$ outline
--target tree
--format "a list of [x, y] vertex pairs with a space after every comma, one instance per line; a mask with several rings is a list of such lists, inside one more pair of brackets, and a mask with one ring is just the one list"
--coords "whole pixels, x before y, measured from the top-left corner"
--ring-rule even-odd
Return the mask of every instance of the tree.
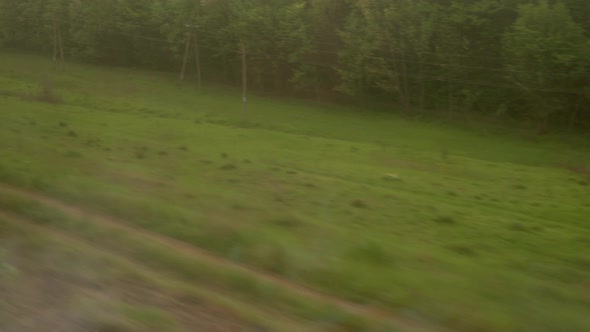
[[536, 3], [520, 5], [518, 18], [505, 36], [504, 43], [504, 51], [508, 62], [505, 67], [510, 71], [510, 78], [520, 89], [522, 93], [521, 97], [525, 102], [527, 107], [526, 112], [529, 117], [542, 127], [546, 127], [550, 118], [554, 117], [563, 119], [568, 113], [570, 119], [575, 119], [581, 109], [580, 100], [581, 96], [573, 94], [588, 84], [587, 71], [590, 67], [588, 56], [590, 52], [590, 43], [582, 28], [574, 22], [566, 6], [560, 2], [552, 4], [545, 0]]
[[[573, 124], [590, 118], [590, 113], [584, 106], [590, 102], [590, 73], [589, 18], [590, 3], [586, 0], [438, 0], [0, 0], [0, 45], [49, 54], [53, 48], [57, 26], [66, 56], [93, 63], [177, 71], [185, 53], [190, 27], [197, 26], [200, 54], [199, 63], [207, 79], [237, 85], [242, 75], [240, 45], [244, 44], [247, 50], [248, 85], [256, 90], [269, 93], [313, 95], [319, 99], [370, 101], [398, 105], [407, 112], [421, 110], [466, 115], [473, 113], [503, 113], [517, 117], [523, 115], [540, 125], [556, 120]], [[192, 59], [195, 48], [191, 47], [189, 55]]]
[[302, 2], [289, 0], [265, 0], [249, 1], [235, 0], [230, 2], [230, 18], [228, 28], [232, 40], [237, 44], [242, 42], [247, 49], [249, 70], [252, 74], [252, 81], [260, 89], [265, 90], [272, 86], [274, 91], [287, 91], [288, 83], [296, 76], [296, 72], [310, 49], [308, 27], [305, 22], [304, 10], [306, 5]]
[[340, 37], [343, 43], [343, 46], [339, 53], [339, 60], [338, 73], [340, 74], [341, 82], [337, 89], [351, 96], [362, 96], [368, 94], [376, 87], [381, 75], [384, 71], [385, 61], [380, 52], [383, 48], [384, 44], [382, 27], [372, 5], [371, 0], [367, 2], [359, 2], [354, 5], [344, 24], [340, 32]]
[[[185, 52], [185, 47], [188, 29], [192, 29], [196, 26], [199, 30], [203, 29], [203, 7], [200, 0], [171, 0], [167, 1], [154, 1], [149, 8], [149, 19], [153, 26], [157, 28], [160, 34], [167, 42], [165, 51], [167, 56], [171, 57], [176, 62], [180, 62]], [[157, 45], [162, 48], [163, 43]]]
[[45, 51], [50, 49], [52, 44], [52, 32], [51, 23], [45, 19], [44, 15], [47, 11], [48, 0], [41, 1], [27, 0], [18, 1], [14, 0], [0, 0], [0, 42], [9, 46], [18, 47], [27, 50]]

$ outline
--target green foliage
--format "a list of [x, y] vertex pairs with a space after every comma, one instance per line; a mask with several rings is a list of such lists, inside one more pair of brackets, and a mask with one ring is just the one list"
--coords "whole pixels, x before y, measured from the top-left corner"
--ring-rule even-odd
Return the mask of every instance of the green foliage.
[[[344, 96], [373, 105], [397, 103], [407, 112], [433, 111], [450, 115], [488, 115], [500, 118], [512, 117], [525, 122], [581, 126], [590, 121], [590, 114], [583, 106], [590, 102], [589, 55], [590, 24], [584, 15], [590, 8], [587, 2], [579, 0], [549, 1], [509, 0], [462, 0], [443, 2], [432, 0], [401, 1], [371, 0], [363, 1], [303, 0], [229, 0], [207, 1], [177, 0], [112, 0], [98, 1], [54, 0], [0, 0], [0, 45], [50, 54], [55, 44], [56, 31], [62, 39], [66, 57], [97, 63], [131, 67], [141, 67], [177, 72], [184, 57], [187, 33], [192, 30], [198, 39], [202, 76], [207, 81], [239, 84], [242, 70], [238, 54], [242, 45], [246, 48], [249, 86], [259, 91], [283, 94], [341, 100]], [[197, 49], [193, 46], [188, 49], [189, 58], [194, 59]], [[192, 59], [188, 64], [189, 71], [197, 67]]]
[[581, 26], [574, 22], [567, 7], [561, 2], [551, 4], [547, 1], [541, 1], [537, 3], [526, 4], [519, 7], [519, 16], [504, 38], [504, 50], [509, 61], [507, 67], [510, 71], [510, 75], [523, 91], [522, 98], [527, 101], [527, 113], [538, 122], [546, 123], [556, 113], [564, 113], [568, 112], [575, 116], [580, 112], [580, 99], [566, 94], [556, 94], [546, 93], [552, 90], [560, 91], [575, 90], [584, 84], [590, 64], [588, 57], [590, 53], [590, 41]]

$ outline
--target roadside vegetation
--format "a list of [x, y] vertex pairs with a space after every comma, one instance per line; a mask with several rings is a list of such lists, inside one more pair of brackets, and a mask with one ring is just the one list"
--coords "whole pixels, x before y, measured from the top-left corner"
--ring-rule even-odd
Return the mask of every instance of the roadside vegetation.
[[[176, 85], [176, 77], [163, 73], [70, 64], [56, 72], [51, 62], [40, 57], [7, 52], [0, 54], [0, 206], [2, 285], [21, 284], [24, 288], [0, 287], [11, 296], [0, 296], [0, 306], [15, 307], [33, 295], [39, 271], [75, 294], [53, 309], [71, 312], [79, 318], [124, 325], [123, 331], [190, 330], [193, 323], [180, 307], [210, 315], [213, 327], [231, 316], [229, 330], [242, 330], [359, 331], [488, 331], [557, 330], [580, 331], [588, 329], [590, 251], [590, 145], [585, 137], [556, 131], [530, 141], [518, 128], [481, 125], [477, 129], [431, 117], [421, 119], [340, 106], [251, 96], [247, 114], [242, 113], [239, 94], [231, 88], [207, 87], [197, 92], [192, 84]], [[126, 282], [138, 279], [138, 294]], [[118, 296], [105, 298], [104, 289], [112, 289]], [[105, 317], [87, 316], [98, 307]]]

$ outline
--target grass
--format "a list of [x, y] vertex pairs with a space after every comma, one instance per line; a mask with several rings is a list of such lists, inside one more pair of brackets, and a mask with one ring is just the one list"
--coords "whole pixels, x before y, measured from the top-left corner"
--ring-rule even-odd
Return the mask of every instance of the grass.
[[[2, 311], [0, 323], [1, 330], [44, 329], [70, 331], [85, 329], [101, 331], [152, 331], [152, 326], [158, 326], [166, 330], [175, 331], [176, 321], [160, 308], [151, 307], [128, 303], [120, 299], [122, 290], [114, 287], [111, 272], [113, 268], [95, 256], [84, 255], [79, 251], [61, 243], [53, 241], [44, 234], [32, 231], [23, 225], [0, 218], [2, 227], [0, 248], [6, 253], [5, 259], [11, 261], [12, 274], [5, 270], [0, 272], [2, 298], [0, 304]], [[109, 294], [97, 292], [94, 288], [108, 282], [111, 286]], [[139, 315], [140, 309], [144, 312], [149, 311], [152, 321], [146, 322]], [[24, 321], [17, 316], [25, 314], [27, 310], [35, 311], [35, 317], [29, 317]], [[60, 316], [59, 320], [46, 319], [56, 312]], [[92, 268], [100, 268], [102, 272], [96, 273]], [[64, 269], [67, 260], [68, 269]], [[118, 270], [119, 277], [122, 271]]]
[[50, 63], [37, 57], [4, 54], [0, 56], [0, 181], [37, 190], [88, 208], [121, 217], [136, 225], [173, 237], [223, 256], [360, 303], [374, 303], [416, 319], [460, 331], [583, 330], [590, 328], [586, 313], [590, 306], [588, 287], [590, 238], [590, 188], [585, 171], [590, 164], [589, 141], [561, 135], [545, 136], [537, 143], [523, 140], [509, 129], [499, 134], [430, 121], [421, 122], [392, 115], [344, 107], [310, 105], [303, 102], [250, 98], [249, 114], [240, 114], [240, 100], [233, 91], [215, 87], [197, 91], [191, 86], [177, 86], [173, 77], [165, 74], [73, 65], [51, 78], [53, 93], [61, 98], [58, 103], [38, 102], [17, 96], [37, 93], [39, 76], [49, 72]]
[[[206, 315], [198, 312], [213, 308], [218, 317], [208, 317], [208, 321], [217, 319], [238, 321], [243, 331], [275, 330], [296, 331], [317, 331], [315, 324], [287, 319], [283, 313], [260, 311], [249, 297], [248, 305], [235, 299], [237, 294], [227, 294], [208, 283], [197, 285], [194, 279], [189, 282], [180, 281], [167, 273], [155, 272], [130, 260], [120, 253], [109, 253], [109, 245], [98, 248], [68, 237], [56, 237], [19, 219], [10, 221], [0, 216], [2, 249], [7, 246], [11, 259], [18, 262], [18, 267], [0, 271], [0, 279], [7, 288], [0, 287], [4, 299], [0, 300], [0, 309], [7, 305], [7, 309], [0, 312], [0, 326], [11, 326], [15, 317], [1, 315], [3, 312], [10, 313], [32, 300], [30, 308], [40, 311], [48, 310], [39, 298], [44, 291], [35, 289], [36, 282], [32, 278], [46, 275], [44, 283], [52, 282], [51, 276], [57, 275], [68, 283], [67, 290], [63, 291], [71, 302], [65, 307], [59, 308], [62, 322], [67, 320], [64, 315], [75, 316], [74, 321], [89, 328], [116, 327], [118, 331], [187, 331], [179, 326], [179, 318], [197, 314], [194, 319], [200, 321]], [[343, 322], [354, 320], [345, 314], [335, 310], [324, 312], [325, 317], [339, 315]], [[47, 265], [45, 257], [51, 257], [51, 265]], [[198, 326], [189, 325], [187, 330], [191, 331]], [[46, 211], [52, 216], [56, 212]], [[51, 225], [57, 227], [59, 222]]]
[[[330, 324], [355, 322], [357, 326], [371, 326], [383, 323], [366, 321], [361, 317], [352, 315], [332, 306], [312, 302], [287, 290], [257, 279], [238, 271], [226, 270], [206, 262], [176, 251], [164, 245], [153, 243], [137, 234], [122, 232], [118, 229], [110, 229], [69, 216], [63, 213], [40, 204], [0, 191], [0, 210], [8, 211], [25, 216], [35, 223], [64, 231], [106, 250], [151, 268], [157, 271], [166, 271], [170, 278], [183, 280], [188, 283], [196, 282], [202, 286], [223, 293], [229, 293], [235, 298], [250, 302], [250, 306], [260, 306], [269, 311], [279, 310], [280, 314], [289, 314], [294, 317], [316, 324], [330, 322]], [[335, 322], [333, 317], [338, 317], [339, 321]]]

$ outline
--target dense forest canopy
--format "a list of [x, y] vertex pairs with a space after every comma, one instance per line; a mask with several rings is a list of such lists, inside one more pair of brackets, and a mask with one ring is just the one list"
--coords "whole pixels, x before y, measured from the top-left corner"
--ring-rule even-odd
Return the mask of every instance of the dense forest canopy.
[[[0, 46], [58, 55], [62, 45], [65, 58], [94, 63], [175, 71], [179, 69], [185, 53], [187, 33], [195, 34], [204, 80], [239, 84], [242, 72], [240, 54], [242, 47], [246, 52], [250, 86], [260, 91], [325, 99], [346, 98], [398, 104], [407, 113], [436, 112], [451, 115], [490, 115], [515, 118], [542, 128], [551, 123], [566, 126], [584, 126], [590, 121], [590, 1], [583, 0], [236, 0], [0, 0]], [[190, 47], [191, 59], [198, 52]], [[193, 60], [188, 66], [196, 67]]]

